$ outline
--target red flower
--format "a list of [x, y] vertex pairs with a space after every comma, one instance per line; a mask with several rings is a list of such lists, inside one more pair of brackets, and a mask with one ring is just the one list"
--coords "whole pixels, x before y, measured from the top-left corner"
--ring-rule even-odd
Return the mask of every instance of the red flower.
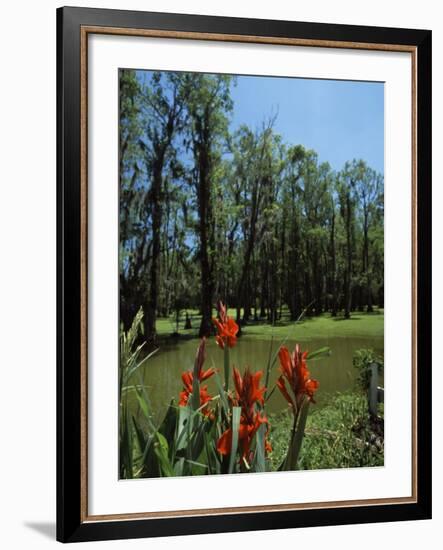
[[232, 318], [228, 317], [227, 312], [226, 306], [221, 302], [219, 304], [219, 319], [213, 318], [212, 320], [217, 329], [218, 333], [216, 336], [216, 342], [223, 350], [226, 344], [231, 348], [235, 346], [237, 339], [237, 335], [239, 328], [236, 322]]
[[260, 387], [260, 381], [263, 375], [262, 371], [259, 371], [253, 374], [247, 367], [242, 378], [239, 370], [234, 367], [233, 376], [236, 394], [235, 399], [235, 405], [242, 407], [242, 411], [250, 420], [254, 413], [255, 402], [256, 403], [264, 404], [264, 394], [266, 390], [265, 386]]
[[[242, 458], [248, 456], [253, 439], [257, 431], [262, 424], [268, 424], [267, 417], [256, 410], [256, 403], [264, 405], [264, 394], [266, 390], [265, 386], [260, 387], [260, 380], [263, 374], [260, 370], [254, 374], [246, 367], [243, 377], [235, 367], [233, 375], [235, 387], [235, 395], [232, 401], [235, 406], [241, 407], [241, 413], [238, 437]], [[217, 449], [220, 454], [225, 455], [229, 455], [231, 451], [232, 441], [232, 429], [230, 428], [222, 434], [217, 443]], [[266, 451], [272, 450], [270, 444], [266, 439], [265, 444]]]
[[[239, 442], [239, 447], [242, 454], [242, 459], [248, 456], [253, 439], [257, 431], [263, 423], [268, 424], [267, 418], [256, 413], [251, 423], [247, 422], [243, 414], [241, 417], [238, 434]], [[231, 451], [232, 441], [232, 429], [230, 428], [222, 434], [217, 443], [217, 451], [223, 455], [229, 455]], [[265, 446], [266, 451], [272, 450], [270, 444], [267, 440]]]
[[[282, 374], [277, 381], [277, 386], [290, 405], [296, 410], [300, 407], [303, 396], [306, 395], [309, 401], [315, 403], [314, 398], [314, 394], [320, 385], [318, 381], [310, 378], [310, 374], [307, 368], [306, 360], [308, 352], [301, 352], [299, 344], [297, 344], [291, 356], [286, 346], [282, 346], [279, 351], [280, 369]], [[286, 382], [292, 391], [293, 395], [290, 395]]]
[[[184, 389], [180, 393], [179, 406], [187, 406], [188, 402], [193, 390], [192, 385], [192, 373], [185, 373], [181, 376], [184, 381], [184, 375], [189, 374], [190, 379], [185, 385]], [[207, 386], [200, 386], [200, 406], [202, 407], [201, 411], [204, 415], [209, 416], [212, 414], [210, 410], [207, 405], [210, 402], [212, 398], [208, 392]]]
[[[201, 342], [197, 350], [195, 361], [195, 368], [197, 371], [199, 383], [209, 378], [215, 373], [215, 369], [212, 367], [203, 371], [203, 366], [206, 356], [205, 348], [206, 342], [205, 338], [202, 338]], [[193, 371], [187, 371], [181, 374], [184, 387], [180, 393], [179, 406], [186, 406], [193, 391], [193, 382], [194, 376]], [[207, 405], [212, 399], [207, 390], [207, 386], [200, 386], [200, 407], [204, 406], [202, 409], [202, 413], [208, 416], [212, 413], [207, 406]]]

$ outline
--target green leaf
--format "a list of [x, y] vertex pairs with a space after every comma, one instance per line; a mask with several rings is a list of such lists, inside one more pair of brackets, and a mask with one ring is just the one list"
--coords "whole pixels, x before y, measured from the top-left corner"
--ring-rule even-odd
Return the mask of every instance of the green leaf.
[[178, 413], [177, 412], [177, 408], [174, 404], [174, 400], [172, 399], [167, 410], [165, 415], [158, 429], [159, 432], [163, 434], [168, 441], [172, 441], [173, 440], [176, 427]]
[[204, 436], [205, 451], [206, 455], [208, 468], [208, 473], [211, 474], [217, 473], [214, 468], [212, 463], [214, 459], [215, 455], [211, 443], [209, 439], [209, 434], [205, 431]]
[[175, 448], [176, 452], [187, 447], [188, 441], [188, 425], [191, 421], [192, 413], [191, 409], [188, 407], [180, 406], [178, 409], [178, 414], [177, 427], [175, 441]]
[[274, 336], [272, 333], [269, 348], [269, 353], [266, 367], [265, 388], [266, 386], [265, 399], [268, 392], [270, 375], [270, 372], [272, 368], [273, 364], [272, 360], [272, 356], [273, 344]]
[[143, 398], [139, 391], [137, 391], [136, 394], [137, 400], [141, 409], [143, 413], [147, 419], [150, 419], [149, 413], [148, 406], [145, 399], [143, 399]]
[[194, 368], [192, 391], [192, 393], [191, 400], [190, 400], [193, 410], [198, 410], [200, 406], [200, 385], [198, 377], [195, 372], [197, 370]]
[[197, 468], [201, 468], [207, 471], [208, 467], [207, 465], [197, 461], [189, 459], [185, 459], [187, 463], [191, 464], [192, 465], [199, 467]]
[[199, 372], [202, 367], [205, 360], [206, 354], [206, 341], [204, 337], [198, 346], [194, 362], [193, 373], [193, 380], [191, 402], [192, 407], [194, 410], [198, 410], [200, 406], [200, 391]]
[[135, 432], [137, 437], [140, 450], [142, 454], [140, 461], [142, 466], [134, 477], [138, 477], [143, 474], [149, 477], [158, 477], [159, 463], [157, 457], [153, 451], [153, 447], [154, 437], [149, 435], [145, 435], [134, 417], [133, 416], [133, 421]]
[[267, 393], [265, 401], [267, 402], [271, 397], [277, 387], [275, 383], [269, 393]]
[[222, 384], [219, 374], [216, 370], [214, 376], [214, 377], [222, 406], [223, 411], [226, 419], [229, 411], [229, 406], [225, 391]]
[[296, 470], [298, 469], [297, 465], [298, 459], [302, 444], [305, 431], [306, 422], [308, 414], [309, 406], [309, 401], [306, 399], [302, 405], [296, 428], [289, 446], [288, 453], [285, 461], [284, 470]]
[[133, 359], [131, 361], [131, 365], [128, 369], [125, 375], [124, 379], [126, 383], [128, 382], [133, 375], [140, 367], [144, 366], [148, 359], [149, 359], [157, 352], [159, 348], [157, 348], [150, 353], [143, 359], [137, 363], [138, 356], [141, 350], [145, 343], [143, 343], [138, 347], [136, 351], [133, 355]]
[[168, 443], [165, 437], [157, 431], [156, 436], [157, 441], [154, 445], [155, 453], [159, 460], [161, 469], [163, 476], [168, 477], [174, 477], [174, 469], [169, 460], [168, 456], [169, 448]]
[[256, 436], [256, 448], [254, 460], [255, 464], [255, 472], [265, 472], [266, 470], [265, 444], [266, 430], [267, 428], [265, 424], [262, 424], [258, 430]]
[[141, 395], [137, 398], [143, 411], [144, 409], [141, 404], [140, 398], [144, 401], [147, 412], [145, 415], [148, 422], [148, 426], [153, 433], [155, 431], [155, 427], [153, 423], [150, 415], [148, 410], [152, 410], [149, 397], [145, 387], [142, 382], [141, 376], [139, 371], [137, 374], [139, 379], [140, 384], [139, 385], [141, 390], [136, 393]]
[[132, 420], [135, 432], [140, 450], [141, 453], [144, 453], [145, 451], [147, 440], [135, 417], [133, 416], [132, 415]]
[[133, 442], [131, 426], [131, 420], [127, 412], [124, 416], [124, 426], [123, 447], [123, 451], [125, 463], [125, 470], [126, 478], [132, 479], [133, 475], [133, 463], [132, 456]]
[[319, 349], [312, 352], [309, 352], [307, 356], [307, 360], [319, 359], [325, 357], [329, 357], [331, 354], [331, 350], [329, 347], [325, 346], [326, 347], [319, 348]]
[[225, 390], [228, 391], [229, 387], [230, 370], [229, 353], [229, 348], [226, 342], [224, 349], [224, 368], [225, 386]]
[[177, 476], [183, 476], [183, 468], [185, 463], [185, 459], [182, 457], [181, 457], [175, 462], [174, 467], [174, 475]]
[[200, 456], [203, 450], [204, 446], [204, 435], [206, 430], [209, 425], [208, 421], [201, 421], [198, 425], [194, 430], [192, 436], [191, 458], [196, 459]]
[[239, 434], [239, 430], [241, 414], [241, 407], [234, 406], [232, 410], [232, 438], [231, 451], [229, 465], [228, 473], [232, 473], [234, 469], [235, 464], [238, 445]]

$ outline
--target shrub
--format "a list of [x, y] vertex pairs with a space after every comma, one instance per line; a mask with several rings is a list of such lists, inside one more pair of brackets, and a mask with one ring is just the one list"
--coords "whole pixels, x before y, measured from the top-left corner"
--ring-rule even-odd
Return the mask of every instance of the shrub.
[[378, 372], [382, 374], [384, 366], [383, 358], [375, 353], [374, 349], [360, 349], [355, 352], [353, 358], [353, 365], [358, 371], [357, 384], [359, 389], [365, 392], [368, 391], [370, 383], [370, 368], [371, 364], [376, 363], [378, 366]]

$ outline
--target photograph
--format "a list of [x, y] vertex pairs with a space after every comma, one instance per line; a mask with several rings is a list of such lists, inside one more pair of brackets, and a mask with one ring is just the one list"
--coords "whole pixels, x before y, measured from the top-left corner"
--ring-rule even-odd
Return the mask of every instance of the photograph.
[[384, 242], [385, 84], [381, 82], [118, 68], [119, 198], [119, 311], [118, 424], [119, 480], [129, 479], [372, 467], [384, 467]]

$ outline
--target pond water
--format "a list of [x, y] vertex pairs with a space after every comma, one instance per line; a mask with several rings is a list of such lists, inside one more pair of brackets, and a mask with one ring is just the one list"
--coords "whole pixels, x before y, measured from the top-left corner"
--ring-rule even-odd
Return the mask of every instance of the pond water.
[[[329, 394], [354, 388], [357, 373], [352, 363], [352, 358], [355, 351], [362, 348], [373, 348], [378, 354], [383, 354], [383, 338], [335, 337], [330, 339], [326, 338], [306, 342], [300, 341], [303, 350], [314, 351], [325, 346], [331, 349], [331, 356], [307, 362], [312, 377], [318, 380], [320, 384], [316, 397], [317, 407], [321, 407]], [[182, 387], [181, 375], [183, 371], [192, 369], [198, 340], [171, 339], [171, 341], [162, 344], [158, 352], [140, 368], [143, 382], [146, 386], [155, 421], [160, 421], [164, 414], [169, 403], [173, 397], [177, 399]], [[254, 339], [243, 336], [230, 351], [230, 363], [242, 371], [247, 364], [253, 371], [264, 370], [263, 383], [271, 346], [273, 355], [277, 352], [280, 342]], [[207, 342], [207, 357], [204, 369], [213, 365], [218, 369], [223, 380], [223, 351], [217, 347], [213, 338]], [[287, 404], [277, 388], [271, 396], [267, 405], [267, 412], [276, 412], [285, 408]], [[273, 387], [276, 379], [279, 375], [278, 358], [271, 372], [269, 390]], [[212, 379], [208, 379], [208, 391], [216, 393], [215, 384]], [[134, 395], [131, 409], [136, 413], [138, 409]], [[285, 345], [292, 351], [295, 341], [287, 341]]]

